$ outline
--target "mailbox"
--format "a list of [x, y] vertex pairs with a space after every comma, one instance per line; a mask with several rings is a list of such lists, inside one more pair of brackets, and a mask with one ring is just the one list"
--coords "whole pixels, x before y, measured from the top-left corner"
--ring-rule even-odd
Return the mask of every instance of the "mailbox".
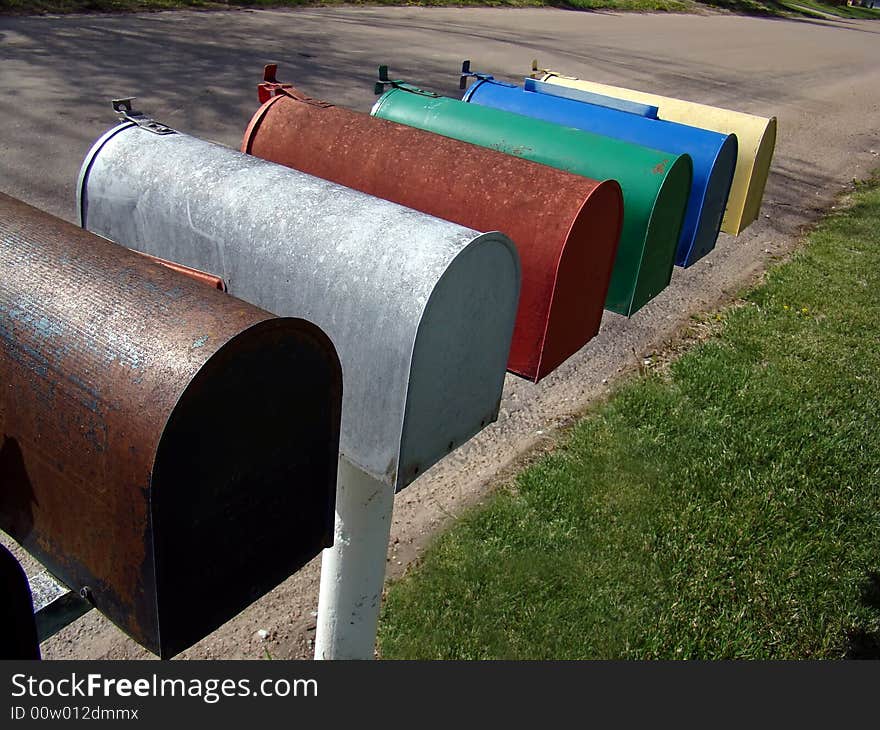
[[[689, 266], [714, 249], [727, 201], [737, 157], [737, 140], [735, 135], [725, 135], [691, 126], [650, 118], [569, 97], [579, 91], [527, 78], [523, 87], [498, 81], [491, 76], [469, 73], [469, 68], [466, 75], [475, 75], [477, 79], [463, 96], [463, 101], [516, 113], [677, 154], [689, 154], [693, 163], [693, 181], [674, 262], [681, 267]], [[557, 95], [557, 88], [569, 92], [568, 97]]]
[[371, 478], [399, 489], [496, 418], [499, 405], [517, 305], [520, 275], [517, 251], [507, 237], [497, 232], [481, 233], [318, 178], [162, 127], [129, 113], [130, 118], [105, 134], [88, 153], [80, 174], [79, 203], [81, 225], [126, 246], [217, 275], [227, 284], [229, 293], [280, 315], [304, 317], [327, 332], [339, 353], [345, 382], [340, 453]]
[[341, 404], [341, 368], [331, 341], [314, 325], [299, 319], [279, 318], [13, 199], [0, 196], [0, 526], [54, 574], [142, 645], [166, 658], [193, 644], [293, 573], [332, 542]]
[[537, 69], [537, 64], [533, 62], [533, 74], [542, 81], [565, 88], [572, 88], [657, 106], [659, 119], [698, 127], [723, 134], [736, 134], [738, 142], [738, 156], [729, 198], [720, 230], [736, 236], [758, 217], [773, 155], [777, 133], [777, 121], [775, 117], [763, 117], [717, 107], [561, 75], [551, 71]]
[[328, 103], [308, 98], [289, 85], [274, 83], [275, 66], [266, 68], [267, 82], [260, 85], [260, 98], [265, 101], [248, 124], [241, 151], [482, 231], [502, 230], [518, 247], [522, 269], [522, 287], [508, 364], [508, 370], [537, 382], [579, 349], [598, 332], [619, 237], [622, 218], [622, 197], [616, 181], [599, 182], [497, 152], [337, 107]]
[[471, 104], [425, 91], [399, 81], [388, 80], [386, 67], [380, 67], [380, 83], [392, 85], [373, 106], [372, 115], [497, 150], [596, 179], [618, 179], [623, 191], [624, 215], [622, 230], [605, 307], [620, 314], [631, 315], [665, 288], [670, 281], [676, 249], [691, 185], [692, 165], [689, 156], [671, 154], [505, 111]]

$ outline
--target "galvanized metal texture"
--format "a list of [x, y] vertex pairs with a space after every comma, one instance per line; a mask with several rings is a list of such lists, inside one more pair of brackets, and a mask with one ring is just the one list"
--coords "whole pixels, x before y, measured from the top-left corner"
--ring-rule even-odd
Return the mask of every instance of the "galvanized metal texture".
[[384, 82], [393, 85], [374, 105], [372, 115], [493, 149], [596, 179], [614, 178], [620, 182], [624, 198], [623, 228], [606, 301], [606, 308], [624, 315], [631, 315], [666, 287], [671, 277], [674, 258], [691, 184], [691, 159], [686, 155], [674, 155], [508, 112], [423, 93], [414, 93], [400, 82]]
[[80, 208], [84, 226], [122, 244], [221, 276], [227, 283], [230, 293], [281, 315], [301, 316], [320, 325], [330, 336], [339, 352], [345, 380], [341, 453], [358, 468], [390, 485], [401, 489], [440, 458], [464, 442], [496, 417], [516, 311], [520, 275], [516, 249], [501, 233], [481, 233], [183, 134], [158, 135], [125, 123], [102, 137], [86, 158], [81, 175]]
[[166, 658], [188, 647], [286, 578], [331, 542], [341, 402], [341, 369], [331, 342], [316, 326], [302, 320], [280, 319], [8, 197], [0, 194], [0, 465], [0, 529], [5, 530], [66, 584], [148, 649]]
[[699, 103], [626, 88], [593, 82], [563, 75], [543, 69], [537, 70], [537, 64], [533, 62], [534, 77], [551, 84], [593, 92], [657, 106], [659, 118], [726, 134], [736, 134], [738, 141], [738, 154], [736, 168], [726, 209], [720, 230], [736, 236], [758, 217], [774, 151], [777, 134], [777, 117], [763, 117]]
[[579, 129], [674, 154], [689, 154], [693, 163], [693, 180], [675, 258], [676, 265], [684, 267], [690, 266], [711, 251], [715, 246], [728, 197], [737, 157], [737, 141], [735, 135], [723, 135], [695, 127], [654, 119], [556, 95], [553, 90], [565, 87], [527, 80], [523, 88], [499, 82], [490, 76], [484, 76], [470, 87], [463, 97], [464, 101], [507, 111]]
[[0, 660], [37, 660], [41, 657], [30, 589], [26, 575], [16, 559], [7, 548], [0, 543]]
[[242, 151], [479, 230], [501, 230], [514, 241], [521, 257], [522, 287], [508, 364], [508, 370], [538, 382], [598, 333], [622, 222], [622, 195], [616, 181], [599, 182], [497, 152], [348, 110], [306, 99], [288, 85], [260, 84], [260, 97], [269, 99], [253, 116], [242, 141]]

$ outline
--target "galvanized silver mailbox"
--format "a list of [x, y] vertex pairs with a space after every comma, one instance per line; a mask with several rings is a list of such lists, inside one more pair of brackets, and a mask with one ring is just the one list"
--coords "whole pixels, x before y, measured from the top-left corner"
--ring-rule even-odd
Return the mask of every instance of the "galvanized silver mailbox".
[[182, 133], [132, 115], [97, 141], [83, 162], [77, 191], [82, 226], [131, 248], [218, 275], [227, 283], [229, 293], [280, 315], [306, 318], [327, 332], [339, 352], [344, 377], [341, 455], [369, 476], [399, 490], [451, 450], [463, 443], [496, 418], [516, 312], [520, 278], [518, 254], [510, 240], [498, 232], [481, 233]]

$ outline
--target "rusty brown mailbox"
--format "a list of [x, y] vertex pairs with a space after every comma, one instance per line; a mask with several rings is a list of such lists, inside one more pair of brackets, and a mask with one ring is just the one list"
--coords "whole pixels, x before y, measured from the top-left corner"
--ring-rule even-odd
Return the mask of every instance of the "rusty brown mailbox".
[[319, 328], [301, 319], [277, 317], [0, 193], [0, 527], [133, 638], [164, 658], [190, 646], [293, 573], [332, 542], [341, 401], [341, 369], [334, 347]]

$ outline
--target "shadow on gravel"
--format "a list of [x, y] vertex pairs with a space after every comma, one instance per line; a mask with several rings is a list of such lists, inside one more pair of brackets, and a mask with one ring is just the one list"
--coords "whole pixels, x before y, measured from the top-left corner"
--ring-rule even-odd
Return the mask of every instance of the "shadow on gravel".
[[812, 221], [827, 211], [829, 197], [834, 197], [840, 186], [839, 182], [832, 177], [817, 170], [815, 164], [801, 158], [776, 154], [774, 158], [761, 211], [761, 216], [775, 233], [782, 235], [797, 235], [801, 230], [805, 221]]

